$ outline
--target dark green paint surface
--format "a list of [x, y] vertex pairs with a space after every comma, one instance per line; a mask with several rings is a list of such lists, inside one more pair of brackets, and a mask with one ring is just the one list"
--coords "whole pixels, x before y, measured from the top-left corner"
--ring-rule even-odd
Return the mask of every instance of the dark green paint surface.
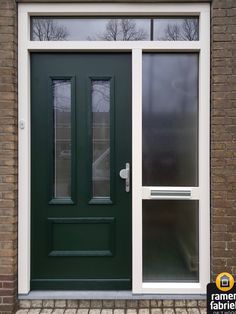
[[[113, 290], [131, 289], [131, 193], [125, 193], [125, 182], [119, 176], [120, 169], [124, 168], [126, 162], [131, 162], [131, 55], [126, 53], [31, 53], [31, 143], [32, 147], [31, 160], [31, 277], [31, 289], [81, 289], [96, 290], [109, 289]], [[99, 78], [108, 77], [112, 79], [111, 102], [111, 202], [91, 200], [91, 163], [92, 158], [91, 129], [91, 81], [92, 77]], [[71, 170], [72, 176], [71, 185], [72, 195], [71, 199], [53, 199], [53, 151], [54, 147], [53, 130], [53, 111], [51, 82], [53, 78], [71, 79], [72, 89], [72, 126], [71, 130], [72, 144], [71, 154], [72, 162]]]

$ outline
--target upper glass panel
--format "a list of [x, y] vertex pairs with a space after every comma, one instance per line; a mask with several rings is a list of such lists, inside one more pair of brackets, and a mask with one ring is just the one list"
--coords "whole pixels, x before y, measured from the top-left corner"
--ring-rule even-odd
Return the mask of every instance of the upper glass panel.
[[99, 17], [94, 18], [90, 17], [84, 18], [73, 17], [69, 18], [51, 17], [31, 17], [31, 40], [36, 41], [121, 41], [141, 41], [164, 40], [199, 40], [199, 21], [198, 17], [180, 17], [176, 18], [162, 17], [158, 18], [136, 17], [122, 17], [118, 18], [112, 17]]
[[143, 130], [143, 186], [198, 186], [198, 53], [145, 53], [143, 57]]

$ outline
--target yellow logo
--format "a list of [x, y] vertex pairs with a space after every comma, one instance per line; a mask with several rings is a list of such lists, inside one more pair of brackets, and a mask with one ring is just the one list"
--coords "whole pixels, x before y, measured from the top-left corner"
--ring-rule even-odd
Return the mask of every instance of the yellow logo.
[[216, 279], [216, 285], [219, 290], [224, 291], [228, 291], [232, 289], [234, 285], [234, 279], [232, 275], [226, 272], [223, 272], [219, 274]]

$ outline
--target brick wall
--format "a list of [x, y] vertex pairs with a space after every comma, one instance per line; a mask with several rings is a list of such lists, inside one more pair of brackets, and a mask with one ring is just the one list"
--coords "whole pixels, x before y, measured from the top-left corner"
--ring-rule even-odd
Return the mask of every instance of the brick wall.
[[212, 7], [212, 38], [211, 69], [212, 73], [211, 82], [211, 131], [212, 145], [211, 156], [212, 204], [211, 208], [212, 216], [212, 277], [214, 280], [217, 273], [227, 270], [236, 276], [236, 66], [236, 0], [213, 0]]
[[17, 69], [16, 66], [16, 6], [14, 0], [0, 0], [0, 313], [12, 313], [15, 305], [16, 295], [16, 281], [17, 245], [17, 184], [17, 125], [16, 127], [17, 115], [16, 86]]

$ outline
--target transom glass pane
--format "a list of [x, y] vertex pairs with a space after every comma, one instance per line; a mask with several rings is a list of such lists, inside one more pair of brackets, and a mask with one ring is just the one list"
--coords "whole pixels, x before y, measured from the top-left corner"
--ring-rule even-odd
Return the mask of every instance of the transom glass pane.
[[194, 41], [199, 40], [199, 22], [198, 18], [191, 18], [185, 17], [187, 18], [163, 18], [155, 19], [154, 22], [154, 40], [185, 41]]
[[73, 17], [69, 18], [51, 17], [31, 17], [31, 40], [36, 41], [104, 41], [140, 41], [163, 40], [199, 40], [199, 21], [198, 17], [175, 18], [163, 17], [127, 17], [98, 17], [94, 18], [90, 17], [83, 18]]

